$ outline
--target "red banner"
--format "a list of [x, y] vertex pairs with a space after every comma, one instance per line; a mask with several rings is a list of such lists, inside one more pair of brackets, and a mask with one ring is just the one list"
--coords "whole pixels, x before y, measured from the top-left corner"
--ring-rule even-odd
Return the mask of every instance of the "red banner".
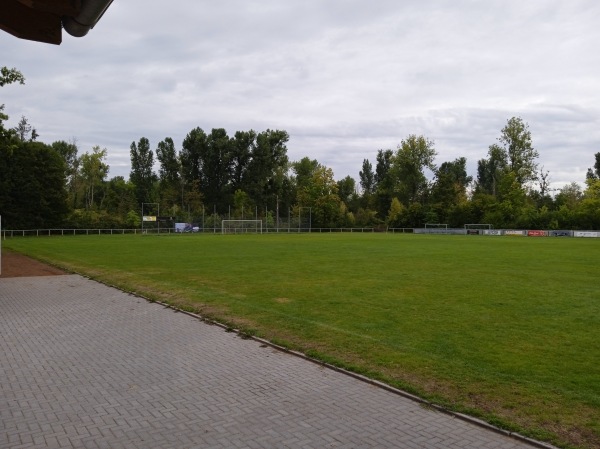
[[530, 237], [543, 237], [547, 236], [547, 231], [539, 230], [529, 230], [526, 234]]

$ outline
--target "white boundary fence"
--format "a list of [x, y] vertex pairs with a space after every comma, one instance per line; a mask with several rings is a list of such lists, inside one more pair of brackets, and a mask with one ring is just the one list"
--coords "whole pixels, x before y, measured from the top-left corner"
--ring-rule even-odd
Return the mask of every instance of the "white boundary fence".
[[[493, 236], [530, 237], [564, 237], [587, 238], [600, 238], [600, 230], [530, 230], [508, 229], [476, 229], [454, 228], [387, 228], [383, 227], [339, 228], [292, 228], [288, 227], [280, 228], [262, 228], [262, 233], [267, 234], [331, 233], [381, 233], [404, 234], [442, 235], [470, 235]], [[0, 229], [0, 235], [1, 239], [24, 237], [36, 237], [86, 235], [123, 235], [127, 234], [140, 235], [175, 234], [180, 235], [185, 234], [172, 228], [156, 228], [152, 229], [50, 229], [12, 230]], [[198, 233], [221, 234], [223, 229], [219, 228], [206, 228], [191, 233]]]
[[[33, 237], [63, 236], [86, 235], [155, 235], [174, 234], [178, 235], [193, 234], [222, 234], [222, 227], [217, 228], [207, 228], [194, 231], [184, 232], [170, 228], [138, 229], [41, 229], [19, 230], [2, 230], [0, 234], [2, 238]], [[386, 232], [397, 232], [412, 233], [412, 228], [381, 229], [371, 227], [355, 228], [290, 228], [286, 227], [282, 228], [267, 228], [263, 227], [262, 233], [274, 234], [278, 233], [283, 234], [316, 233], [361, 233]]]

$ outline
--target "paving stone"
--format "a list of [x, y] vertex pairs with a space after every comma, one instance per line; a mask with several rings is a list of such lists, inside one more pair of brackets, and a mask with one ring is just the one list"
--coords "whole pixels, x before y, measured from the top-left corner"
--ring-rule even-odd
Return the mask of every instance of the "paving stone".
[[395, 448], [399, 447], [464, 448], [496, 447], [522, 449], [532, 447], [525, 443], [426, 408], [405, 398], [294, 356], [237, 336], [218, 327], [76, 275], [0, 279], [0, 447], [8, 449], [27, 448], [152, 448], [156, 449], [209, 448]]

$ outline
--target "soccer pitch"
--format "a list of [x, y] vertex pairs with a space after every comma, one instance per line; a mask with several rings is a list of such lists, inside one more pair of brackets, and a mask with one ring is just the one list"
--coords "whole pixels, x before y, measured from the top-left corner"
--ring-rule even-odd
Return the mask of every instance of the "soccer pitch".
[[6, 239], [3, 246], [139, 294], [188, 309], [320, 359], [384, 381], [449, 408], [483, 418], [494, 424], [555, 443], [583, 447], [600, 447], [600, 239], [364, 234], [190, 235], [161, 236], [112, 235]]

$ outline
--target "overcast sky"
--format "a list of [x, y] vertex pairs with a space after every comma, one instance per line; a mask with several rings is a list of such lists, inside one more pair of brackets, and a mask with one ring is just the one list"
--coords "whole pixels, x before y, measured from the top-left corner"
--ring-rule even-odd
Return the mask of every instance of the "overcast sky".
[[25, 41], [0, 31], [0, 66], [17, 67], [26, 78], [26, 86], [6, 85], [0, 92], [0, 103], [5, 103], [11, 128], [24, 115], [45, 142], [76, 139], [81, 155], [97, 145], [108, 150], [109, 177], [130, 175], [129, 146], [147, 136], [153, 150], [164, 137], [173, 137], [178, 150], [187, 133], [194, 128], [225, 128], [231, 136], [238, 130], [284, 129], [289, 132], [288, 155], [292, 161], [307, 156], [333, 169], [336, 180], [350, 175], [357, 180], [365, 157], [374, 164], [378, 149], [395, 149], [409, 134], [421, 134], [435, 142], [437, 164], [465, 156], [470, 174], [476, 176], [476, 162], [485, 156], [509, 118], [518, 116], [528, 123], [540, 163], [548, 172], [555, 188], [573, 181], [583, 184], [587, 168], [593, 166], [595, 153], [600, 152], [600, 2], [593, 0], [230, 0], [211, 1], [183, 0], [175, 1], [115, 0], [99, 23], [84, 38], [74, 38], [63, 32], [62, 46]]

